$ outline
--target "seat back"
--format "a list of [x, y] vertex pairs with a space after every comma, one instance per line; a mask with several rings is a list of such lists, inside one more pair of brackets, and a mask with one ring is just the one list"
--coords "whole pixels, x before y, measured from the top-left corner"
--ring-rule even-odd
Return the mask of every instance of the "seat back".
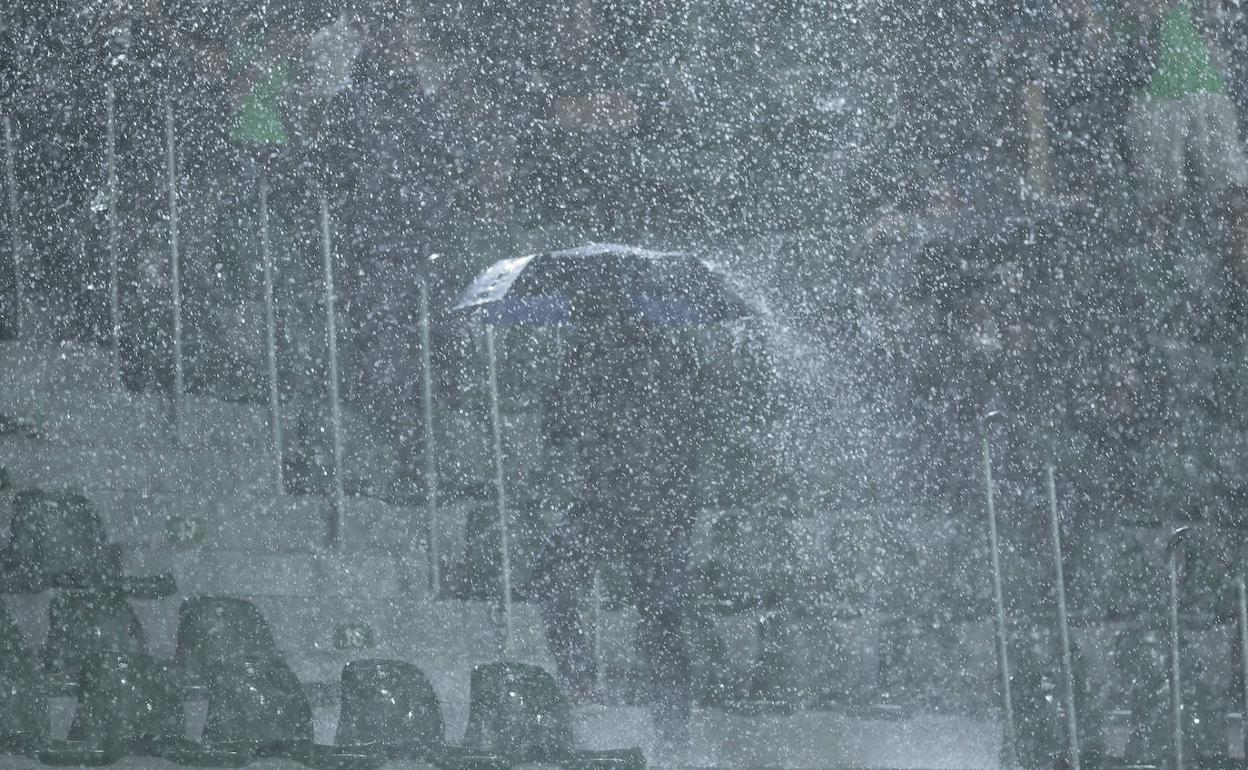
[[268, 624], [253, 603], [242, 599], [222, 597], [190, 597], [180, 606], [174, 662], [175, 667], [186, 683], [205, 684], [206, 674], [232, 660], [260, 661], [266, 658], [280, 658]]
[[50, 731], [48, 704], [45, 687], [37, 667], [35, 657], [22, 640], [20, 632], [3, 603], [0, 603], [0, 752], [40, 746], [47, 741]]
[[471, 676], [469, 718], [464, 744], [471, 750], [503, 755], [520, 762], [535, 761], [569, 756], [574, 746], [570, 706], [551, 675], [541, 667], [517, 663], [491, 663], [476, 667]]
[[143, 654], [146, 650], [145, 634], [135, 612], [124, 596], [117, 592], [65, 591], [54, 597], [49, 607], [49, 629], [43, 652], [43, 664], [45, 671], [78, 680], [83, 662], [93, 654], [106, 653]]
[[68, 734], [70, 740], [109, 750], [134, 750], [160, 741], [179, 738], [184, 735], [185, 725], [181, 696], [165, 666], [147, 655], [122, 652], [95, 653], [84, 661], [79, 680], [79, 704]]
[[444, 745], [445, 726], [441, 707], [436, 694], [424, 673], [414, 664], [391, 660], [359, 660], [348, 663], [343, 670], [341, 680], [341, 708], [335, 743], [342, 745], [375, 743], [385, 746], [401, 745], [435, 748]]
[[14, 495], [10, 540], [2, 559], [8, 573], [29, 582], [28, 590], [37, 590], [55, 584], [60, 577], [68, 575], [89, 579], [106, 576], [117, 567], [116, 560], [107, 551], [107, 540], [103, 525], [88, 499], [77, 492], [52, 492], [41, 490], [23, 490]]
[[308, 700], [295, 674], [280, 658], [268, 656], [258, 660], [235, 659], [223, 661], [205, 673], [209, 700], [207, 720], [203, 734], [203, 743], [210, 745], [245, 743], [256, 747], [263, 753], [271, 748], [310, 743], [313, 739], [312, 711]]

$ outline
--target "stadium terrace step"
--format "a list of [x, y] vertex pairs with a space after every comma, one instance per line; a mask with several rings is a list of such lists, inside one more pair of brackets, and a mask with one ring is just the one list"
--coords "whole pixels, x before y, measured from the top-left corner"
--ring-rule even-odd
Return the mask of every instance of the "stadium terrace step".
[[[176, 550], [203, 548], [267, 551], [317, 551], [325, 549], [332, 508], [329, 500], [319, 496], [223, 495], [203, 495], [127, 490], [102, 490], [88, 492], [114, 540], [138, 546], [165, 547]], [[392, 505], [374, 499], [347, 497], [345, 501], [337, 551], [424, 555], [424, 510]]]
[[106, 438], [110, 445], [145, 446], [170, 442], [168, 400], [154, 396], [136, 395], [120, 391], [42, 393], [17, 390], [0, 390], [0, 413], [21, 425], [24, 431], [51, 443], [66, 445], [92, 444]]
[[138, 489], [90, 489], [84, 490], [108, 530], [111, 540], [125, 544], [132, 549], [139, 547], [185, 549], [208, 543], [222, 542], [217, 535], [225, 533], [233, 537], [241, 530], [265, 524], [274, 528], [250, 532], [249, 542], [253, 548], [264, 548], [271, 538], [263, 536], [277, 530], [282, 533], [282, 545], [289, 549], [313, 548], [318, 546], [315, 515], [284, 514], [288, 510], [300, 509], [301, 499], [222, 494], [207, 495], [173, 492], [156, 492]]
[[86, 443], [72, 446], [52, 444], [40, 439], [11, 439], [0, 443], [0, 465], [6, 467], [14, 485], [20, 488], [99, 490], [134, 490], [139, 492], [196, 494], [208, 497], [219, 495], [268, 495], [273, 489], [273, 468], [262, 453], [222, 447], [175, 448], [168, 446], [102, 446]]
[[71, 389], [94, 389], [107, 386], [112, 380], [112, 369], [108, 349], [93, 344], [83, 343], [62, 343], [51, 347], [24, 342], [6, 341], [0, 343], [0, 391], [41, 391]]
[[[0, 413], [21, 422], [22, 426], [50, 443], [73, 445], [105, 443], [116, 446], [173, 445], [170, 398], [159, 394], [133, 394], [120, 389], [44, 392], [18, 387], [0, 386]], [[184, 397], [182, 414], [183, 444], [187, 446], [213, 446], [267, 448], [270, 433], [267, 410], [255, 405], [229, 402], [189, 394]]]
[[[1000, 747], [999, 728], [989, 721], [960, 717], [920, 716], [898, 720], [862, 718], [832, 711], [814, 711], [775, 717], [741, 716], [714, 710], [695, 709], [691, 720], [692, 756], [697, 767], [874, 768], [896, 770], [965, 770], [995, 768]], [[609, 750], [636, 744], [652, 751], [657, 742], [648, 708], [627, 706], [573, 708], [573, 722], [576, 746], [590, 750]], [[317, 741], [332, 741], [337, 728], [338, 710], [314, 714]], [[166, 770], [177, 766], [161, 761], [129, 759], [116, 766], [136, 770]], [[34, 761], [5, 755], [1, 760], [6, 770], [34, 770], [43, 766]], [[446, 736], [451, 742], [460, 743], [465, 733], [464, 715], [457, 720], [448, 715]], [[256, 760], [249, 768], [292, 768], [300, 766], [285, 760]], [[74, 709], [68, 698], [53, 706], [68, 713], [52, 720], [68, 725]], [[386, 770], [428, 767], [420, 763], [396, 761], [381, 766]], [[190, 708], [186, 719], [193, 727], [205, 719]], [[467, 699], [468, 677], [463, 682], [457, 699]], [[437, 682], [433, 684], [444, 707], [448, 705]], [[653, 758], [650, 767], [664, 767]], [[65, 733], [53, 727], [53, 735]]]
[[[108, 425], [110, 442], [142, 444], [169, 440], [172, 436], [169, 424], [172, 413], [169, 394], [161, 392], [133, 393], [114, 383], [106, 349], [74, 344], [44, 347], [0, 341], [0, 414], [29, 418], [52, 440], [90, 438], [90, 429]], [[269, 412], [266, 404], [229, 401], [194, 393], [182, 394], [182, 425], [185, 442], [190, 445], [235, 445], [266, 446], [269, 439]], [[348, 412], [345, 427], [352, 436], [359, 432], [358, 418]], [[385, 449], [381, 445], [364, 440], [364, 448]]]
[[[836, 711], [804, 711], [788, 716], [739, 715], [714, 709], [695, 709], [691, 723], [692, 755], [698, 767], [877, 768], [948, 770], [997, 767], [1000, 748], [1000, 729], [988, 721], [956, 716], [921, 715], [901, 720], [863, 718]], [[576, 743], [588, 749], [609, 749], [627, 745], [654, 746], [657, 739], [646, 707], [586, 707], [575, 710]]]
[[401, 596], [400, 571], [392, 556], [322, 552], [276, 552], [264, 550], [234, 550], [198, 549], [175, 554], [172, 566], [180, 591], [188, 595], [329, 597], [366, 596], [376, 599]]

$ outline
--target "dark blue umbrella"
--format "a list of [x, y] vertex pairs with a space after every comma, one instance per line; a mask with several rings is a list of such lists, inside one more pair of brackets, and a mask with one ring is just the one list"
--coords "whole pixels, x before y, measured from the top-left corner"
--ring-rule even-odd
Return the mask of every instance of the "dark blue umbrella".
[[699, 259], [683, 253], [653, 251], [625, 245], [593, 244], [586, 246], [499, 261], [478, 276], [453, 306], [452, 312], [478, 315], [486, 321], [485, 338], [488, 366], [496, 492], [499, 515], [504, 656], [512, 636], [509, 537], [494, 336], [494, 325], [614, 322], [637, 317], [663, 325], [707, 324], [746, 318], [754, 315], [742, 299], [726, 285], [724, 278]]
[[549, 252], [499, 261], [478, 276], [456, 301], [452, 311], [479, 313], [490, 324], [552, 324], [597, 321], [630, 315], [661, 324], [671, 325], [716, 323], [746, 318], [754, 315], [746, 304], [726, 283], [723, 276], [695, 256], [678, 252], [660, 252], [619, 244], [593, 244], [577, 248]]

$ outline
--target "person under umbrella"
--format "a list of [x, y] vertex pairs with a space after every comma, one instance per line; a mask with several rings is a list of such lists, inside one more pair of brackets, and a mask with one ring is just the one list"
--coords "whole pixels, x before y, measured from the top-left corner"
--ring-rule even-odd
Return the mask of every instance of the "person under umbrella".
[[603, 329], [577, 328], [571, 335], [557, 386], [550, 391], [545, 408], [544, 431], [553, 444], [573, 444], [578, 486], [572, 507], [549, 535], [536, 565], [533, 587], [540, 598], [547, 641], [572, 700], [585, 703], [595, 699], [596, 663], [593, 635], [580, 611], [579, 596], [603, 564], [612, 563], [627, 571], [631, 584], [630, 596], [640, 615], [639, 644], [654, 677], [655, 722], [665, 740], [677, 744], [685, 743], [690, 700], [690, 660], [682, 624], [685, 603], [691, 532], [695, 517], [693, 482], [705, 437], [699, 370], [694, 349], [675, 333], [642, 318], [622, 318]]
[[655, 723], [665, 744], [676, 752], [687, 746], [690, 705], [690, 659], [682, 623], [686, 596], [691, 534], [696, 513], [693, 486], [700, 453], [709, 433], [699, 364], [692, 339], [675, 327], [745, 318], [752, 314], [707, 266], [692, 257], [609, 245], [593, 246], [500, 262], [478, 277], [456, 306], [462, 310], [481, 309], [496, 323], [572, 323], [563, 351], [557, 381], [546, 397], [543, 428], [549, 441], [574, 447], [576, 487], [573, 505], [551, 531], [538, 558], [530, 588], [540, 602], [547, 641], [564, 684], [574, 702], [594, 702], [597, 659], [592, 632], [581, 613], [580, 596], [602, 564], [614, 564], [627, 571], [640, 620], [639, 642], [653, 677]]

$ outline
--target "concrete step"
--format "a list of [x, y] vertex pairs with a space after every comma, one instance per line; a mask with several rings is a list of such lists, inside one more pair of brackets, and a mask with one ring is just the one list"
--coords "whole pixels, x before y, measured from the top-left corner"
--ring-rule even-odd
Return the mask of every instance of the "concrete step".
[[0, 442], [0, 466], [6, 467], [15, 486], [51, 489], [72, 488], [84, 490], [135, 490], [140, 492], [215, 495], [250, 495], [271, 493], [274, 483], [274, 467], [263, 453], [242, 447], [205, 446], [178, 448], [167, 445], [102, 445], [87, 442], [71, 445], [55, 444], [42, 439], [9, 438]]
[[[74, 445], [84, 444], [134, 446], [173, 445], [172, 408], [167, 395], [133, 394], [118, 388], [98, 388], [91, 390], [25, 390], [19, 387], [0, 386], [0, 414], [20, 418], [32, 424], [40, 438], [51, 443]], [[183, 398], [181, 417], [183, 446], [239, 446], [266, 450], [270, 441], [270, 430], [267, 410], [256, 405], [223, 401], [187, 393]]]
[[[124, 563], [127, 571], [135, 574], [157, 572], [174, 574], [180, 593], [232, 596], [333, 597], [353, 597], [392, 598], [413, 596], [406, 589], [405, 569], [413, 569], [423, 577], [424, 569], [416, 560], [378, 553], [356, 552], [244, 550], [199, 548], [181, 551], [165, 547], [135, 546], [126, 549]], [[426, 584], [425, 580], [413, 580], [418, 597]]]
[[[1000, 748], [1000, 730], [986, 720], [926, 714], [903, 720], [868, 719], [832, 711], [805, 711], [790, 715], [741, 715], [710, 709], [695, 709], [691, 721], [691, 767], [722, 767], [826, 768], [839, 767], [947, 770], [997, 767]], [[581, 746], [600, 749], [639, 745], [650, 754], [658, 741], [646, 708], [613, 706], [577, 709], [576, 736]]]
[[[179, 401], [177, 431], [173, 425], [173, 406], [168, 393], [130, 393], [114, 381], [107, 351], [90, 346], [68, 345], [41, 347], [12, 343], [0, 343], [0, 415], [29, 424], [40, 440], [52, 445], [75, 447], [205, 447], [228, 448], [258, 457], [271, 454], [271, 426], [268, 405], [227, 401], [195, 394], [183, 394]], [[361, 415], [348, 408], [343, 411], [344, 482], [348, 490], [374, 497], [390, 494], [398, 468], [394, 450]], [[284, 416], [288, 436], [294, 435], [294, 413], [286, 408]], [[160, 477], [165, 468], [157, 468], [150, 475]]]
[[167, 399], [153, 396], [131, 394], [121, 390], [27, 390], [5, 386], [0, 388], [0, 413], [27, 421], [44, 441], [70, 445], [98, 443], [132, 446], [169, 443], [172, 436], [169, 425], [170, 415]]
[[[681, 766], [707, 767], [827, 768], [831, 767], [890, 768], [897, 770], [973, 770], [996, 767], [1000, 745], [999, 730], [987, 720], [921, 714], [906, 720], [867, 719], [836, 712], [803, 712], [789, 716], [745, 716], [695, 708], [691, 721], [690, 763]], [[653, 767], [666, 767], [654, 752], [658, 741], [647, 707], [612, 707], [575, 708], [573, 715], [577, 745], [591, 749], [609, 749], [641, 746]], [[331, 743], [338, 720], [335, 708], [314, 713], [316, 741]], [[53, 705], [53, 736], [62, 738], [72, 719], [74, 704], [71, 699], [58, 699]], [[161, 760], [126, 758], [112, 766], [129, 770], [174, 770], [177, 766]], [[197, 738], [204, 718], [202, 703], [188, 703], [188, 736]], [[464, 719], [448, 707], [447, 739], [458, 743], [463, 737]], [[7, 770], [36, 770], [42, 767], [37, 761], [7, 755], [1, 760]], [[247, 766], [261, 770], [285, 770], [299, 766], [288, 760], [258, 759]], [[379, 770], [423, 770], [429, 766], [419, 762], [397, 761], [384, 763]], [[527, 764], [522, 767], [549, 767], [544, 764]]]
[[30, 391], [67, 388], [76, 389], [98, 388], [112, 382], [113, 373], [108, 351], [93, 344], [69, 342], [48, 346], [34, 345], [26, 342], [0, 341], [0, 390], [26, 390]]
[[[28, 402], [0, 392], [0, 415], [16, 419], [30, 426], [39, 445], [96, 453], [127, 453], [139, 472], [147, 465], [152, 476], [161, 478], [167, 469], [143, 462], [147, 452], [155, 454], [197, 450], [219, 454], [225, 460], [269, 464], [270, 488], [274, 474], [268, 412], [257, 407], [187, 395], [182, 421], [182, 443], [175, 443], [169, 416], [169, 404], [165, 398], [106, 391], [83, 394], [73, 393], [31, 398]], [[360, 490], [373, 496], [386, 494], [393, 485], [397, 470], [393, 449], [368, 437], [368, 426], [358, 419], [348, 419], [345, 431], [344, 482], [348, 490]], [[28, 435], [0, 436], [0, 445], [32, 441]]]
[[[10, 342], [0, 343], [0, 413], [30, 419], [46, 441], [73, 444], [84, 442], [132, 445], [165, 444], [173, 440], [170, 399], [167, 394], [137, 394], [126, 391], [114, 379], [108, 351], [93, 345], [70, 343], [45, 347]], [[267, 446], [269, 439], [269, 418], [266, 406], [232, 402], [186, 393], [181, 399], [181, 425], [184, 445]]]
[[[330, 500], [320, 496], [276, 496], [269, 494], [204, 494], [149, 492], [131, 489], [87, 489], [85, 493], [100, 514], [111, 540], [121, 543], [184, 550], [198, 547], [268, 551], [316, 551], [326, 547], [333, 508]], [[364, 498], [346, 497], [340, 522], [338, 551], [351, 552], [373, 552], [397, 555], [425, 551], [425, 511]]]

